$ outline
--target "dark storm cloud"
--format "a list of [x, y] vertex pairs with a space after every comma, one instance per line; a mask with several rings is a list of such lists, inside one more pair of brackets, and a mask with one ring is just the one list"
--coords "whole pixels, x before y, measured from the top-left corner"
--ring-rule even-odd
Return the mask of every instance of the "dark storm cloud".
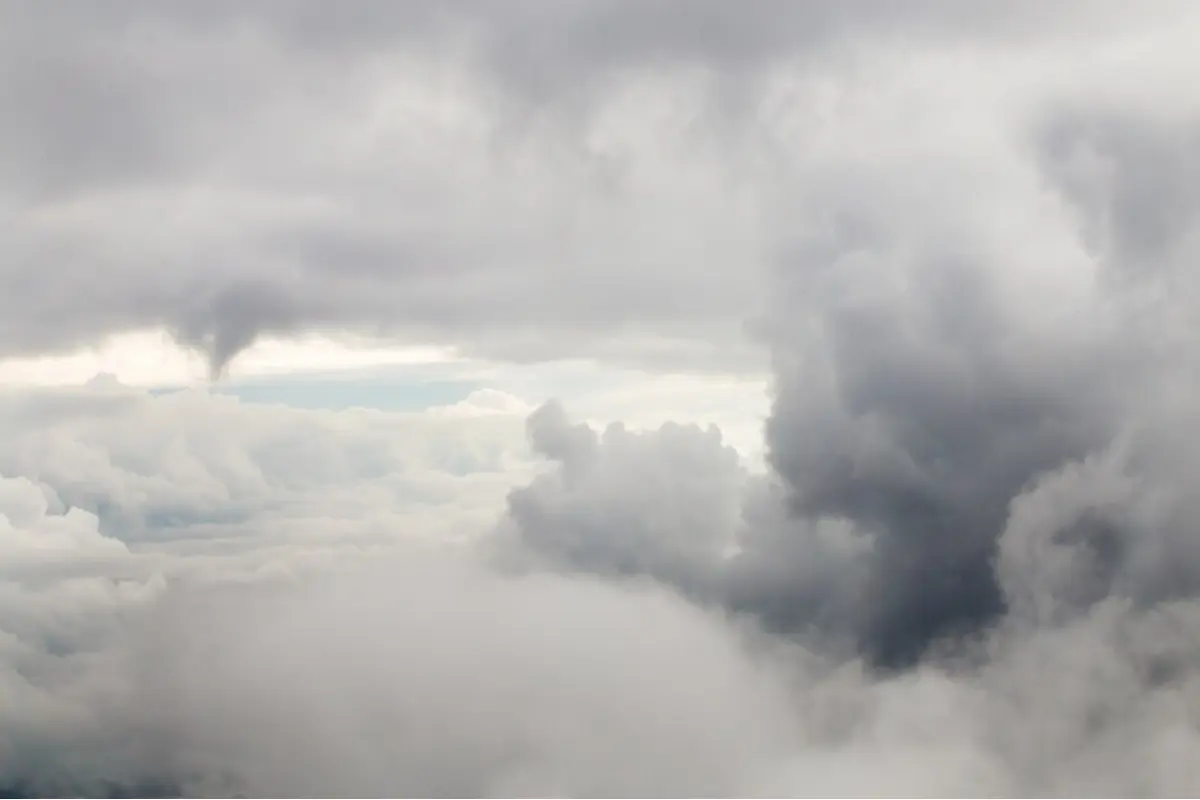
[[[864, 648], [882, 662], [914, 660], [936, 636], [980, 627], [1000, 615], [1004, 602], [991, 574], [995, 544], [1003, 529], [1011, 501], [1039, 474], [1086, 455], [1113, 436], [1121, 418], [1124, 386], [1113, 383], [1124, 361], [1120, 343], [1096, 342], [1065, 346], [1058, 371], [1038, 375], [1016, 354], [999, 350], [1019, 334], [1020, 323], [989, 307], [991, 289], [974, 282], [989, 264], [953, 264], [917, 269], [919, 306], [881, 298], [858, 307], [824, 294], [814, 309], [828, 350], [821, 361], [780, 368], [778, 394], [767, 430], [771, 463], [791, 490], [791, 509], [805, 519], [845, 519], [873, 540], [864, 604], [870, 610], [859, 634]], [[792, 297], [792, 309], [802, 308], [803, 298]], [[782, 270], [804, 269], [785, 261]], [[776, 347], [789, 348], [786, 337]]]
[[753, 219], [754, 200], [736, 187], [761, 143], [755, 131], [767, 80], [780, 69], [837, 87], [845, 67], [878, 42], [913, 47], [962, 40], [986, 48], [1042, 46], [1056, 35], [1074, 41], [1120, 29], [1121, 4], [1087, 4], [1087, 27], [1079, 29], [1077, 4], [1005, 4], [1003, 11], [943, 2], [690, 2], [328, 3], [111, 3], [83, 8], [61, 3], [19, 2], [4, 5], [0, 65], [0, 171], [5, 183], [1, 349], [12, 354], [61, 350], [122, 330], [162, 325], [206, 352], [216, 370], [260, 334], [333, 325], [405, 339], [454, 341], [471, 349], [523, 359], [585, 354], [620, 360], [758, 369], [744, 345], [743, 320], [756, 310], [760, 254], [771, 242]]
[[[775, 371], [765, 474], [751, 474], [715, 427], [591, 428], [550, 402], [527, 419], [528, 445], [550, 468], [512, 491], [496, 530], [467, 547], [372, 550], [381, 527], [434, 524], [375, 515], [424, 489], [445, 500], [444, 477], [410, 474], [414, 448], [453, 473], [465, 459], [503, 477], [505, 447], [395, 440], [391, 418], [249, 408], [199, 392], [164, 401], [100, 387], [9, 404], [10, 434], [0, 438], [0, 784], [28, 794], [170, 786], [192, 794], [1175, 794], [1195, 787], [1200, 724], [1200, 521], [1197, 310], [1196, 100], [1176, 88], [1195, 75], [1195, 7], [1057, 3], [631, 3], [330, 3], [7, 5], [1, 85], [16, 124], [0, 128], [6, 181], [0, 329], [8, 352], [40, 352], [136, 325], [164, 325], [221, 365], [263, 332], [326, 325], [455, 343], [514, 358], [592, 355], [666, 363], [740, 364], [739, 326], [750, 315]], [[203, 521], [211, 552], [187, 537]]]
[[[792, 231], [776, 240], [767, 284], [772, 295], [761, 327], [776, 365], [775, 402], [766, 430], [769, 463], [783, 486], [781, 524], [728, 530], [743, 552], [693, 563], [710, 537], [700, 532], [686, 559], [643, 562], [627, 523], [577, 518], [592, 508], [625, 508], [624, 502], [598, 503], [568, 478], [572, 470], [587, 472], [599, 492], [616, 453], [545, 454], [562, 462], [562, 494], [545, 495], [551, 481], [512, 495], [510, 516], [528, 545], [593, 571], [650, 574], [725, 606], [752, 614], [773, 629], [802, 634], [818, 629], [848, 636], [872, 663], [892, 667], [914, 664], [938, 641], [986, 631], [1006, 617], [1010, 600], [995, 567], [1016, 504], [1044, 478], [1110, 449], [1134, 427], [1147, 427], [1163, 393], [1187, 392], [1197, 346], [1182, 323], [1195, 309], [1188, 258], [1196, 254], [1197, 219], [1188, 184], [1196, 153], [1189, 112], [1151, 102], [1108, 111], [1123, 96], [1119, 86], [1103, 101], [1090, 86], [1069, 83], [1079, 97], [1064, 102], [1059, 85], [998, 128], [988, 84], [947, 81], [931, 89], [928, 116], [888, 131], [886, 148], [858, 144], [856, 107], [829, 124], [829, 143], [819, 156], [791, 161], [774, 179], [771, 229]], [[1087, 608], [1111, 594], [1144, 595], [1116, 578], [1137, 562], [1186, 595], [1194, 570], [1149, 566], [1136, 541], [1163, 541], [1118, 512], [1083, 510], [1051, 535], [1055, 547], [1077, 559], [1062, 590]], [[927, 72], [918, 59], [901, 77], [879, 77], [871, 87], [882, 103]], [[821, 525], [841, 532], [840, 562], [809, 543]], [[1140, 453], [1149, 464], [1166, 457], [1166, 450]], [[725, 491], [742, 491], [731, 478]]]

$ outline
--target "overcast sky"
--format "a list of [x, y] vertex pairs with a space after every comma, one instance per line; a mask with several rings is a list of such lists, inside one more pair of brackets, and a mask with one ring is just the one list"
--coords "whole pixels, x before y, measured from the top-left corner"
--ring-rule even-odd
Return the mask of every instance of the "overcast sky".
[[1200, 780], [1200, 500], [1200, 94], [1200, 5], [1184, 0], [972, 3], [932, 0], [348, 0], [10, 1], [0, 5], [0, 616], [0, 796], [197, 796], [1164, 795], [1193, 793]]

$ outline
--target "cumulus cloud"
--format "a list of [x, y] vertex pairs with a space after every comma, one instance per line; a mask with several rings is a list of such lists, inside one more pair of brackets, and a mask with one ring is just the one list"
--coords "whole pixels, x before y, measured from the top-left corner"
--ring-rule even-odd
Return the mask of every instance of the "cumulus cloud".
[[104, 532], [128, 541], [174, 541], [181, 538], [230, 537], [238, 534], [325, 539], [354, 535], [389, 538], [406, 533], [434, 538], [467, 534], [493, 516], [496, 501], [531, 467], [522, 438], [523, 407], [515, 397], [492, 391], [479, 391], [460, 403], [428, 412], [384, 412], [358, 408], [337, 412], [245, 403], [201, 388], [158, 394], [95, 380], [85, 388], [61, 390], [11, 390], [0, 394], [0, 426], [7, 440], [0, 450], [0, 472], [31, 477], [52, 486], [64, 503], [96, 512]]
[[[1197, 717], [1196, 665], [1189, 631], [1197, 622], [1195, 540], [1190, 442], [1170, 438], [1192, 413], [1160, 408], [1085, 456], [1030, 473], [1008, 498], [996, 528], [960, 529], [959, 536], [981, 536], [990, 553], [981, 572], [968, 571], [954, 545], [907, 541], [906, 564], [887, 538], [913, 537], [907, 516], [808, 515], [776, 479], [730, 470], [710, 479], [726, 456], [716, 432], [674, 427], [635, 435], [614, 426], [599, 437], [551, 404], [530, 419], [531, 440], [557, 467], [511, 495], [498, 544], [504, 557], [529, 552], [519, 569], [602, 575], [625, 587], [647, 579], [674, 586], [694, 603], [790, 641], [797, 650], [754, 655], [765, 663], [788, 665], [788, 702], [796, 729], [790, 751], [737, 790], [794, 794], [1168, 794], [1186, 789], [1193, 773], [1182, 753], [1194, 742]], [[960, 593], [995, 592], [996, 604], [986, 615], [947, 622], [938, 579]], [[886, 610], [895, 628], [879, 631], [879, 592], [890, 580], [901, 602]], [[878, 645], [880, 635], [906, 639], [904, 658]], [[668, 510], [680, 515], [667, 534], [653, 532]], [[904, 567], [920, 573], [927, 583], [910, 586]], [[646, 503], [647, 483], [655, 486], [660, 503]], [[866, 497], [875, 489], [869, 475], [862, 477]], [[674, 475], [668, 482], [647, 480], [648, 475]], [[689, 437], [690, 450], [672, 439]]]
[[[1173, 405], [1090, 456], [1046, 472], [1014, 498], [997, 545], [996, 580], [1008, 602], [1006, 614], [978, 637], [941, 643], [921, 665], [881, 674], [854, 652], [864, 589], [878, 568], [876, 534], [850, 519], [797, 517], [784, 480], [747, 470], [714, 428], [675, 424], [598, 432], [549, 403], [526, 420], [532, 446], [552, 462], [549, 470], [509, 494], [509, 513], [478, 548], [400, 536], [387, 547], [363, 547], [353, 511], [329, 504], [318, 523], [310, 506], [290, 506], [285, 482], [259, 486], [285, 513], [212, 523], [203, 535], [183, 525], [119, 540], [102, 532], [102, 517], [62, 500], [71, 480], [45, 470], [63, 489], [27, 478], [5, 478], [1, 673], [8, 689], [0, 774], [16, 794], [820, 794], [1182, 793], [1193, 781], [1197, 691], [1191, 643], [1198, 618], [1188, 568], [1192, 446], [1170, 434], [1192, 415]], [[207, 414], [231, 429], [241, 415], [266, 413], [204, 392], [156, 397], [111, 387], [41, 392], [30, 405], [64, 420], [106, 415], [112, 443], [132, 434], [114, 423], [114, 398], [182, 433]], [[340, 548], [317, 550], [287, 520], [350, 531]], [[224, 553], [179, 548], [218, 527], [239, 542]], [[327, 415], [279, 409], [277, 424], [319, 430]], [[179, 451], [155, 453], [152, 464], [178, 491], [194, 478], [167, 468]], [[318, 473], [305, 490], [319, 497], [336, 496], [340, 475]], [[349, 448], [357, 441], [350, 414], [329, 444]], [[245, 432], [238, 437], [262, 471], [273, 464]]]
[[[1194, 602], [1186, 599], [1138, 609], [1115, 597], [1063, 621], [1042, 622], [1020, 612], [980, 650], [953, 654], [892, 677], [877, 677], [858, 661], [775, 639], [663, 588], [662, 581], [611, 580], [545, 571], [507, 575], [468, 554], [409, 544], [383, 557], [323, 565], [303, 581], [283, 574], [235, 581], [229, 566], [184, 572], [184, 559], [148, 578], [44, 577], [4, 605], [7, 739], [0, 760], [10, 790], [24, 794], [526, 795], [744, 794], [1150, 794], [1184, 792], [1195, 778], [1187, 755], [1195, 745]], [[31, 533], [53, 529], [58, 514], [30, 510], [48, 491], [20, 480], [4, 506]], [[95, 518], [80, 516], [97, 539]]]
[[556, 400], [537, 407], [492, 387], [457, 405], [419, 413], [305, 410], [248, 403], [202, 388], [158, 394], [99, 380], [81, 388], [0, 394], [0, 787], [15, 794], [936, 794], [1167, 794], [1191, 792], [1200, 713], [1196, 424], [1197, 101], [1177, 89], [1194, 76], [1198, 14], [1191, 4], [1007, 3], [1002, 11], [940, 2], [753, 3], [362, 3], [110, 4], [71, 11], [41, 2], [5, 6], [0, 90], [10, 117], [0, 133], [7, 239], [0, 249], [0, 348], [9, 353], [49, 353], [123, 330], [162, 326], [207, 355], [215, 373], [264, 332], [344, 329], [530, 362], [576, 356], [650, 366], [772, 373], [764, 471], [712, 424], [590, 424]]

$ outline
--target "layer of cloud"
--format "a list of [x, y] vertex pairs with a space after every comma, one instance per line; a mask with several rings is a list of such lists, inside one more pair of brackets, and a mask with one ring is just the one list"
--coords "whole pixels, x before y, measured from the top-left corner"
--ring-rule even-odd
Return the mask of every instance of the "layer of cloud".
[[[1170, 794], [1188, 790], [1199, 709], [1192, 645], [1200, 618], [1194, 601], [1101, 590], [1085, 603], [1060, 577], [1088, 578], [1092, 571], [1025, 555], [1031, 543], [1077, 557], [1090, 553], [1087, 541], [1054, 541], [1078, 506], [1122, 504], [1121, 482], [1087, 480], [1093, 499], [1078, 496], [1079, 477], [1070, 472], [1049, 478], [1015, 509], [1000, 570], [1007, 592], [1037, 595], [1072, 613], [1047, 616], [1038, 604], [1016, 602], [1008, 623], [985, 642], [885, 679], [833, 650], [787, 644], [661, 587], [672, 575], [654, 581], [541, 571], [514, 576], [466, 553], [409, 543], [347, 559], [318, 559], [306, 573], [261, 572], [249, 577], [241, 562], [278, 563], [281, 552], [248, 544], [232, 559], [196, 566], [194, 556], [162, 558], [104, 536], [94, 515], [65, 508], [52, 488], [24, 479], [5, 479], [4, 675], [6, 730], [0, 768], [9, 787], [25, 794], [511, 795], [848, 794]], [[621, 469], [607, 469], [606, 514], [655, 485], [669, 507], [714, 495], [736, 500], [740, 481], [715, 432], [672, 426], [640, 435], [614, 429], [591, 444], [613, 465], [637, 447], [641, 466], [620, 483]], [[684, 478], [675, 488], [645, 478], [686, 451], [694, 462], [725, 465], [708, 481]], [[69, 528], [75, 557], [42, 574], [10, 571], [60, 543]], [[664, 525], [660, 507], [633, 505], [628, 519], [676, 541], [693, 528]], [[531, 421], [536, 444], [562, 457], [545, 427], [554, 410]], [[1128, 450], [1078, 472], [1114, 470], [1133, 455]], [[663, 547], [648, 539], [628, 547], [635, 553]], [[793, 538], [792, 545], [814, 557], [819, 549]]]
[[82, 389], [7, 391], [0, 396], [5, 443], [0, 449], [0, 474], [25, 476], [51, 486], [63, 503], [99, 514], [102, 531], [126, 541], [147, 541], [260, 536], [294, 544], [307, 538], [318, 542], [358, 535], [385, 540], [404, 535], [437, 539], [467, 536], [492, 518], [507, 489], [533, 468], [522, 440], [522, 406], [518, 399], [483, 389], [456, 405], [409, 413], [352, 409], [340, 412], [303, 411], [280, 406], [249, 404], [203, 389], [154, 394], [98, 379]]
[[[1199, 707], [1192, 647], [1196, 624], [1192, 445], [1171, 433], [1195, 423], [1188, 403], [1163, 401], [1152, 416], [1088, 457], [1045, 473], [1015, 497], [1000, 536], [996, 577], [1010, 608], [994, 628], [970, 639], [945, 642], [914, 669], [881, 676], [855, 655], [863, 593], [877, 567], [877, 534], [845, 520], [794, 517], [783, 480], [749, 470], [713, 427], [675, 424], [640, 432], [616, 424], [599, 434], [550, 403], [525, 420], [529, 443], [553, 468], [513, 491], [499, 530], [463, 549], [421, 534], [429, 532], [412, 503], [383, 504], [365, 458], [362, 415], [248, 406], [203, 391], [162, 396], [99, 384], [79, 390], [43, 390], [7, 400], [26, 435], [6, 437], [6, 470], [25, 473], [1, 482], [5, 730], [0, 769], [8, 789], [23, 794], [511, 795], [1170, 793], [1188, 790]], [[520, 426], [520, 415], [471, 416], [462, 409], [430, 415], [378, 414], [370, 440], [387, 453], [454, 431], [456, 446], [478, 448], [488, 434], [471, 420]], [[197, 517], [212, 512], [198, 488], [211, 484], [251, 498], [246, 518], [144, 526], [163, 499], [190, 498]], [[112, 460], [86, 478], [94, 493], [67, 503], [89, 461], [44, 447], [54, 432]], [[272, 428], [313, 450], [300, 504], [293, 485], [300, 458], [273, 458]], [[393, 511], [375, 536], [364, 534], [360, 509]], [[113, 516], [96, 498], [127, 498], [132, 485], [145, 496]], [[235, 463], [253, 463], [263, 478], [248, 485]], [[134, 459], [158, 481], [137, 483]], [[222, 549], [196, 546], [214, 536], [228, 540]], [[172, 433], [179, 446], [146, 448]]]
[[[770, 196], [775, 177], [805, 163], [802, 193], [827, 212], [849, 193], [886, 199], [918, 179], [924, 192], [954, 191], [959, 179], [988, 183], [1012, 161], [1039, 158], [1025, 126], [1044, 128], [1050, 160], [1072, 144], [1095, 103], [1120, 106], [1150, 83], [1165, 85], [1191, 72], [1173, 56], [1187, 47], [1156, 48], [1134, 75], [1127, 57], [1156, 41], [1187, 42], [1195, 21], [1189, 5], [1163, 3], [1161, 17], [1116, 3], [1009, 3], [1002, 12], [939, 2], [778, 3], [520, 3], [500, 11], [481, 3], [380, 3], [364, 0], [334, 13], [319, 3], [112, 4], [81, 12], [26, 1], [4, 9], [3, 213], [7, 230], [0, 349], [9, 354], [61, 350], [122, 330], [165, 326], [219, 367], [263, 334], [336, 327], [522, 359], [588, 355], [619, 362], [743, 370], [762, 366], [744, 327], [761, 309], [762, 267], [810, 213]], [[896, 185], [872, 169], [872, 161], [897, 152], [883, 142], [919, 137], [927, 173], [912, 159]], [[1095, 143], [1138, 158], [1136, 124], [1120, 123]], [[855, 176], [822, 169], [833, 146], [854, 157]], [[1164, 160], [1150, 154], [1162, 179], [1183, 185]], [[1180, 138], [1159, 136], [1145, 144], [1179, 152]], [[1116, 185], [1145, 193], [1149, 186], [1118, 177]]]

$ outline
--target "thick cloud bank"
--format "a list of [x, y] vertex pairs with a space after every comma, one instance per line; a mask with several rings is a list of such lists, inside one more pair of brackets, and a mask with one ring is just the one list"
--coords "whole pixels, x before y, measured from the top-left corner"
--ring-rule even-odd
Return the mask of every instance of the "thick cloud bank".
[[[227, 524], [240, 547], [201, 555], [177, 547], [212, 531], [156, 530], [178, 546], [168, 551], [104, 534], [97, 516], [65, 504], [51, 486], [20, 477], [3, 480], [4, 737], [0, 765], [8, 791], [19, 794], [486, 795], [1183, 794], [1194, 784], [1198, 686], [1194, 652], [1200, 613], [1189, 589], [1188, 489], [1179, 441], [1129, 436], [1091, 457], [1048, 473], [1016, 499], [1000, 539], [995, 575], [1010, 608], [992, 628], [927, 655], [920, 665], [880, 674], [849, 651], [862, 586], [876, 568], [869, 537], [847, 521], [808, 524], [789, 515], [775, 480], [745, 473], [715, 431], [673, 424], [645, 433], [614, 427], [598, 437], [551, 404], [528, 420], [531, 443], [561, 465], [513, 492], [502, 528], [465, 551], [422, 539], [371, 547], [355, 535], [306, 560], [309, 539], [256, 541], [245, 525]], [[212, 413], [236, 420], [237, 406], [213, 397]], [[1187, 411], [1163, 420], [1171, 431], [1188, 421]]]
[[[508, 510], [495, 531], [453, 549], [431, 537], [417, 489], [461, 498], [460, 525], [478, 524], [470, 499], [493, 465], [446, 457], [486, 441], [520, 464], [519, 416], [448, 410], [426, 415], [299, 411], [249, 406], [204, 391], [155, 396], [100, 383], [81, 390], [8, 393], [9, 419], [21, 420], [0, 447], [9, 476], [0, 481], [0, 603], [4, 728], [0, 757], [5, 790], [16, 795], [461, 795], [1172, 794], [1194, 786], [1198, 715], [1195, 499], [1192, 395], [1177, 386], [1080, 455], [1038, 472], [1012, 496], [993, 539], [988, 583], [1002, 600], [994, 613], [923, 640], [919, 662], [880, 659], [873, 597], [895, 554], [878, 539], [903, 534], [906, 520], [809, 515], [784, 477], [748, 473], [716, 429], [671, 423], [648, 431], [578, 425], [554, 402], [525, 420], [529, 443], [551, 468], [508, 494]], [[298, 490], [297, 454], [283, 459], [267, 442], [308, 442], [311, 466]], [[236, 515], [211, 500], [210, 484], [240, 499]], [[47, 446], [54, 431], [76, 443], [68, 452]], [[156, 446], [171, 430], [175, 446]]]
[[[771, 1], [519, 1], [502, 9], [475, 2], [357, 0], [333, 10], [320, 0], [186, 3], [121, 2], [85, 9], [21, 0], [0, 9], [0, 218], [9, 232], [0, 252], [0, 353], [33, 353], [76, 347], [113, 332], [162, 326], [207, 355], [215, 372], [262, 334], [324, 328], [443, 343], [518, 360], [586, 356], [639, 364], [759, 370], [761, 363], [746, 342], [744, 320], [763, 297], [762, 269], [778, 242], [814, 221], [805, 211], [818, 208], [864, 235], [930, 234], [937, 204], [953, 194], [1035, 213], [1010, 157], [1041, 160], [1096, 227], [1117, 215], [1113, 244], [1124, 258], [1159, 257], [1154, 239], [1181, 235], [1195, 201], [1187, 126], [1195, 102], [1175, 96], [1193, 72], [1194, 7], [1183, 2], [1010, 2], [993, 10], [934, 0]], [[812, 208], [772, 219], [764, 189], [800, 163]], [[842, 203], [885, 205], [916, 192], [887, 230]], [[990, 234], [1027, 240], [1045, 224], [1019, 230], [995, 218]]]
[[528, 361], [564, 356], [773, 374], [764, 471], [754, 470], [717, 427], [586, 425], [556, 400], [536, 407], [486, 389], [458, 405], [421, 412], [313, 411], [249, 404], [208, 391], [140, 392], [100, 379], [78, 390], [5, 390], [0, 406], [0, 790], [15, 795], [1190, 795], [1200, 780], [1200, 402], [1198, 363], [1200, 105], [1193, 93], [1200, 14], [1193, 3], [1008, 3], [991, 10], [945, 2], [578, 2], [340, 3], [114, 3], [78, 8], [14, 1], [0, 11], [1, 134], [0, 350], [45, 354], [121, 330], [163, 325], [207, 354], [215, 371], [262, 333], [340, 328]]

